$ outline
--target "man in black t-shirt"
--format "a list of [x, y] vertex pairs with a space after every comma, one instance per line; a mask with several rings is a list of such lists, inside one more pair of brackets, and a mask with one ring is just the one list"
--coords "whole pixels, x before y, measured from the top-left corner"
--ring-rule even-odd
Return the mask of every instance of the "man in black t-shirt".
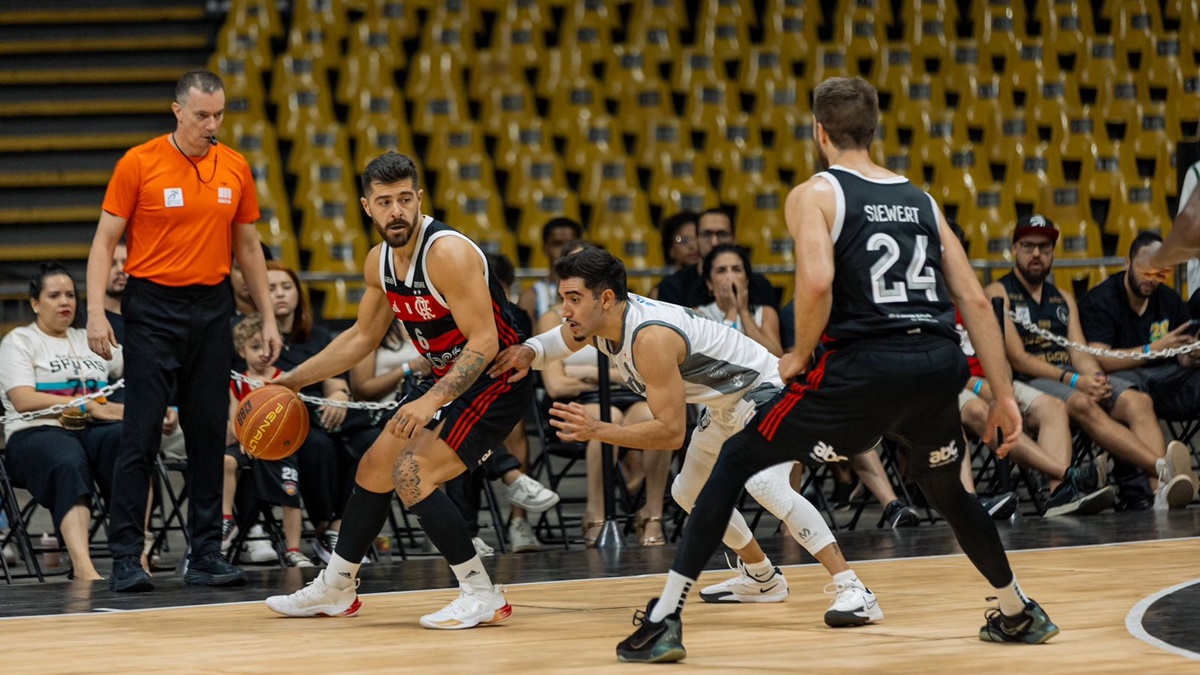
[[[703, 279], [701, 269], [705, 258], [712, 249], [719, 244], [735, 243], [734, 227], [731, 217], [722, 209], [711, 209], [700, 215], [698, 227], [699, 264], [686, 267], [665, 278], [658, 287], [658, 300], [694, 309], [711, 301], [711, 296]], [[769, 306], [779, 310], [779, 300], [775, 289], [763, 275], [754, 272], [749, 279], [750, 305]]]
[[1134, 358], [1137, 353], [1164, 350], [1190, 344], [1196, 340], [1196, 333], [1190, 322], [1191, 315], [1187, 306], [1176, 291], [1141, 273], [1135, 261], [1151, 258], [1162, 245], [1162, 239], [1156, 232], [1142, 232], [1131, 243], [1126, 271], [1111, 277], [1088, 293], [1079, 304], [1082, 326], [1091, 346], [1126, 352], [1128, 357], [1097, 357], [1105, 372], [1121, 372], [1122, 376], [1134, 382], [1151, 396], [1157, 414], [1168, 419], [1191, 419], [1200, 414], [1200, 370], [1196, 370], [1196, 357], [1191, 353], [1171, 358], [1160, 358], [1147, 361]]

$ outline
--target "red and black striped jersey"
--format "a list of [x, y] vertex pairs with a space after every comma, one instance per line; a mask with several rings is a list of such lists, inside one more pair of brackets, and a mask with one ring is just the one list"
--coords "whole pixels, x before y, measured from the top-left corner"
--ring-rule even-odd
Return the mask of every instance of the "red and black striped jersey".
[[381, 281], [394, 315], [401, 321], [419, 352], [431, 362], [434, 376], [439, 378], [448, 372], [468, 341], [460, 330], [449, 307], [442, 296], [429, 280], [426, 264], [429, 247], [441, 237], [456, 237], [468, 242], [482, 258], [490, 292], [493, 316], [495, 321], [501, 350], [524, 339], [506, 312], [507, 301], [502, 286], [490, 269], [485, 255], [473, 241], [449, 226], [428, 216], [424, 216], [417, 233], [416, 252], [404, 278], [396, 276], [392, 249], [385, 243], [381, 245], [380, 267]]

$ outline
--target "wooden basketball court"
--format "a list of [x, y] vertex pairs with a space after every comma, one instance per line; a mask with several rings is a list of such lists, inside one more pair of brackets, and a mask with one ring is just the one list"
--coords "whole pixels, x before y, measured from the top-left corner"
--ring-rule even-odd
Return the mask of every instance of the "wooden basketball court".
[[[0, 620], [4, 672], [220, 672], [224, 673], [389, 672], [463, 673], [468, 672], [576, 673], [641, 672], [658, 668], [709, 673], [742, 672], [962, 672], [978, 668], [1011, 672], [1199, 672], [1200, 662], [1158, 648], [1133, 636], [1125, 625], [1128, 613], [1144, 598], [1162, 589], [1200, 577], [1200, 540], [1190, 538], [1012, 552], [1011, 557], [1024, 589], [1044, 606], [1063, 632], [1046, 646], [984, 644], [975, 637], [988, 607], [988, 587], [962, 554], [854, 562], [857, 573], [876, 593], [887, 617], [880, 625], [836, 630], [823, 626], [825, 572], [816, 565], [789, 566], [784, 571], [791, 585], [791, 597], [785, 604], [720, 606], [692, 601], [683, 615], [688, 659], [677, 667], [618, 664], [614, 645], [632, 631], [631, 612], [660, 590], [663, 574], [512, 585], [507, 592], [516, 612], [506, 625], [454, 632], [421, 629], [416, 618], [447, 603], [455, 591], [430, 590], [364, 595], [361, 614], [351, 619], [287, 619], [273, 615], [259, 602], [105, 612], [89, 595], [108, 595], [101, 585], [73, 587], [74, 601], [92, 610], [82, 614]], [[296, 569], [280, 585], [292, 589], [304, 582]], [[729, 572], [708, 572], [700, 583], [722, 579]]]

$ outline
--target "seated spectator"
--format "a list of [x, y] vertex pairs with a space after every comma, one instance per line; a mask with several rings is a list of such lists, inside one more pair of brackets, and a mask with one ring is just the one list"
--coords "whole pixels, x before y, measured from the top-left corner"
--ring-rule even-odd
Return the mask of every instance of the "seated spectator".
[[581, 239], [583, 235], [583, 227], [577, 222], [567, 217], [556, 217], [547, 222], [542, 229], [542, 247], [549, 266], [548, 278], [534, 280], [520, 295], [517, 304], [529, 318], [530, 323], [534, 322], [552, 306], [558, 302], [557, 279], [554, 274], [554, 265], [561, 256], [563, 246], [569, 242]]
[[[640, 543], [644, 546], [664, 545], [666, 540], [662, 520], [662, 513], [673, 452], [632, 450], [625, 455], [640, 458], [642, 476], [638, 476], [637, 466], [631, 459], [626, 484], [632, 490], [637, 490], [639, 480], [645, 487], [645, 504], [635, 518]], [[598, 352], [590, 345], [564, 359], [548, 365], [541, 373], [546, 393], [553, 399], [566, 401], [571, 400], [581, 403], [592, 417], [600, 419]], [[603, 478], [603, 458], [600, 441], [592, 440], [586, 446], [587, 480], [587, 499], [582, 526], [585, 547], [594, 547], [605, 520]], [[644, 399], [625, 388], [615, 385], [610, 391], [610, 408], [611, 422], [620, 425], [628, 425], [649, 420], [653, 417]], [[540, 318], [535, 334], [540, 334], [562, 324], [561, 302]], [[564, 255], [576, 252], [588, 246], [582, 242], [574, 242], [564, 248]], [[609, 381], [617, 385], [621, 380], [620, 375], [612, 368]], [[613, 448], [619, 456], [621, 448]]]
[[[1068, 416], [1104, 450], [1128, 462], [1159, 483], [1152, 501], [1133, 492], [1118, 495], [1126, 510], [1184, 508], [1195, 493], [1195, 477], [1190, 473], [1190, 454], [1182, 444], [1173, 443], [1169, 452], [1149, 395], [1137, 390], [1129, 380], [1106, 375], [1096, 358], [1082, 351], [1070, 350], [1029, 330], [1027, 323], [1079, 344], [1085, 340], [1074, 296], [1047, 281], [1053, 265], [1054, 246], [1059, 234], [1051, 221], [1037, 214], [1019, 220], [1013, 236], [1014, 271], [984, 289], [989, 298], [1002, 298], [1006, 309], [1022, 320], [1018, 325], [1009, 314], [1005, 316], [1006, 350], [1016, 378], [1067, 403]], [[1189, 465], [1189, 473], [1180, 471], [1185, 460]]]
[[1107, 372], [1118, 372], [1150, 395], [1158, 416], [1174, 420], [1186, 420], [1200, 417], [1200, 371], [1196, 368], [1200, 354], [1193, 352], [1172, 358], [1138, 359], [1136, 355], [1150, 351], [1161, 351], [1195, 343], [1197, 328], [1188, 307], [1175, 290], [1139, 273], [1136, 261], [1147, 261], [1162, 245], [1162, 237], [1153, 232], [1141, 232], [1131, 244], [1126, 271], [1112, 276], [1091, 290], [1080, 302], [1082, 328], [1091, 346], [1124, 353], [1124, 358], [1099, 356], [1098, 361]]
[[779, 315], [773, 307], [752, 304], [749, 291], [749, 280], [753, 273], [747, 249], [731, 244], [720, 244], [711, 249], [703, 262], [703, 278], [714, 301], [696, 308], [701, 314], [732, 327], [746, 335], [766, 348], [772, 355], [779, 357], [783, 355], [783, 349], [781, 344]]
[[[348, 497], [348, 481], [352, 479], [356, 461], [348, 449], [334, 437], [346, 418], [348, 409], [330, 405], [313, 406], [309, 404], [310, 428], [307, 438], [295, 455], [301, 476], [300, 489], [305, 508], [316, 532], [316, 538], [312, 543], [314, 551], [323, 562], [327, 562], [335, 547], [340, 527], [340, 512]], [[267, 266], [269, 291], [278, 326], [283, 338], [284, 348], [275, 366], [284, 371], [290, 370], [312, 357], [332, 341], [333, 336], [326, 328], [314, 323], [311, 305], [294, 271], [277, 262], [268, 262]], [[336, 401], [350, 401], [349, 384], [345, 378], [334, 377], [304, 388], [300, 393]]]
[[[697, 241], [697, 228], [698, 214], [690, 211], [684, 211], [665, 219], [659, 227], [664, 259], [674, 274], [688, 267], [694, 267], [701, 262]], [[656, 284], [649, 293], [649, 297], [658, 299], [659, 284]]]
[[[285, 563], [290, 567], [313, 567], [312, 561], [300, 551], [302, 520], [299, 491], [300, 477], [298, 461], [295, 455], [276, 461], [255, 459], [245, 451], [234, 434], [233, 425], [239, 404], [251, 390], [250, 385], [231, 378], [223, 502], [222, 552], [226, 553], [236, 537], [238, 529], [232, 513], [240, 472], [250, 471], [254, 481], [245, 492], [253, 496], [253, 500], [281, 507], [285, 545]], [[248, 364], [243, 374], [247, 377], [264, 383], [283, 373], [269, 360], [269, 350], [262, 340], [262, 320], [259, 314], [249, 314], [233, 328], [234, 345], [238, 355]], [[264, 541], [256, 538], [248, 542], [248, 554], [251, 562], [266, 562], [276, 559], [274, 548]], [[251, 537], [260, 536], [261, 530], [251, 530]], [[243, 499], [243, 506], [252, 508], [253, 504]]]
[[[658, 299], [685, 307], [694, 308], [710, 302], [711, 298], [702, 275], [702, 262], [712, 248], [719, 244], [731, 244], [735, 242], [734, 227], [731, 217], [722, 209], [711, 209], [701, 214], [698, 223], [698, 253], [700, 262], [693, 266], [686, 267], [664, 279], [659, 286]], [[759, 306], [769, 306], [777, 310], [779, 303], [775, 289], [763, 275], [755, 273], [750, 275], [750, 303]]]
[[[116, 453], [122, 439], [123, 404], [94, 399], [60, 414], [5, 424], [5, 463], [14, 485], [27, 489], [39, 504], [50, 511], [55, 528], [72, 561], [74, 579], [100, 580], [89, 553], [92, 495], [96, 488], [106, 500], [111, 490]], [[114, 349], [112, 361], [106, 362], [89, 349], [85, 330], [72, 327], [77, 311], [76, 283], [60, 263], [45, 263], [30, 280], [30, 303], [37, 317], [35, 323], [14, 329], [0, 343], [0, 397], [6, 414], [32, 412], [62, 404], [106, 386], [123, 372], [122, 351]]]

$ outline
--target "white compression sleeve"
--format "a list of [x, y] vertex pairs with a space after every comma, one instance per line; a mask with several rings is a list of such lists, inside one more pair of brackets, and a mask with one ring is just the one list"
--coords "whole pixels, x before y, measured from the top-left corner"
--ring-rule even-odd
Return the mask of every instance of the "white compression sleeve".
[[534, 359], [530, 367], [536, 370], [542, 370], [548, 362], [558, 361], [569, 357], [573, 352], [563, 339], [561, 332], [561, 326], [557, 326], [552, 329], [526, 340], [522, 343], [534, 350]]

